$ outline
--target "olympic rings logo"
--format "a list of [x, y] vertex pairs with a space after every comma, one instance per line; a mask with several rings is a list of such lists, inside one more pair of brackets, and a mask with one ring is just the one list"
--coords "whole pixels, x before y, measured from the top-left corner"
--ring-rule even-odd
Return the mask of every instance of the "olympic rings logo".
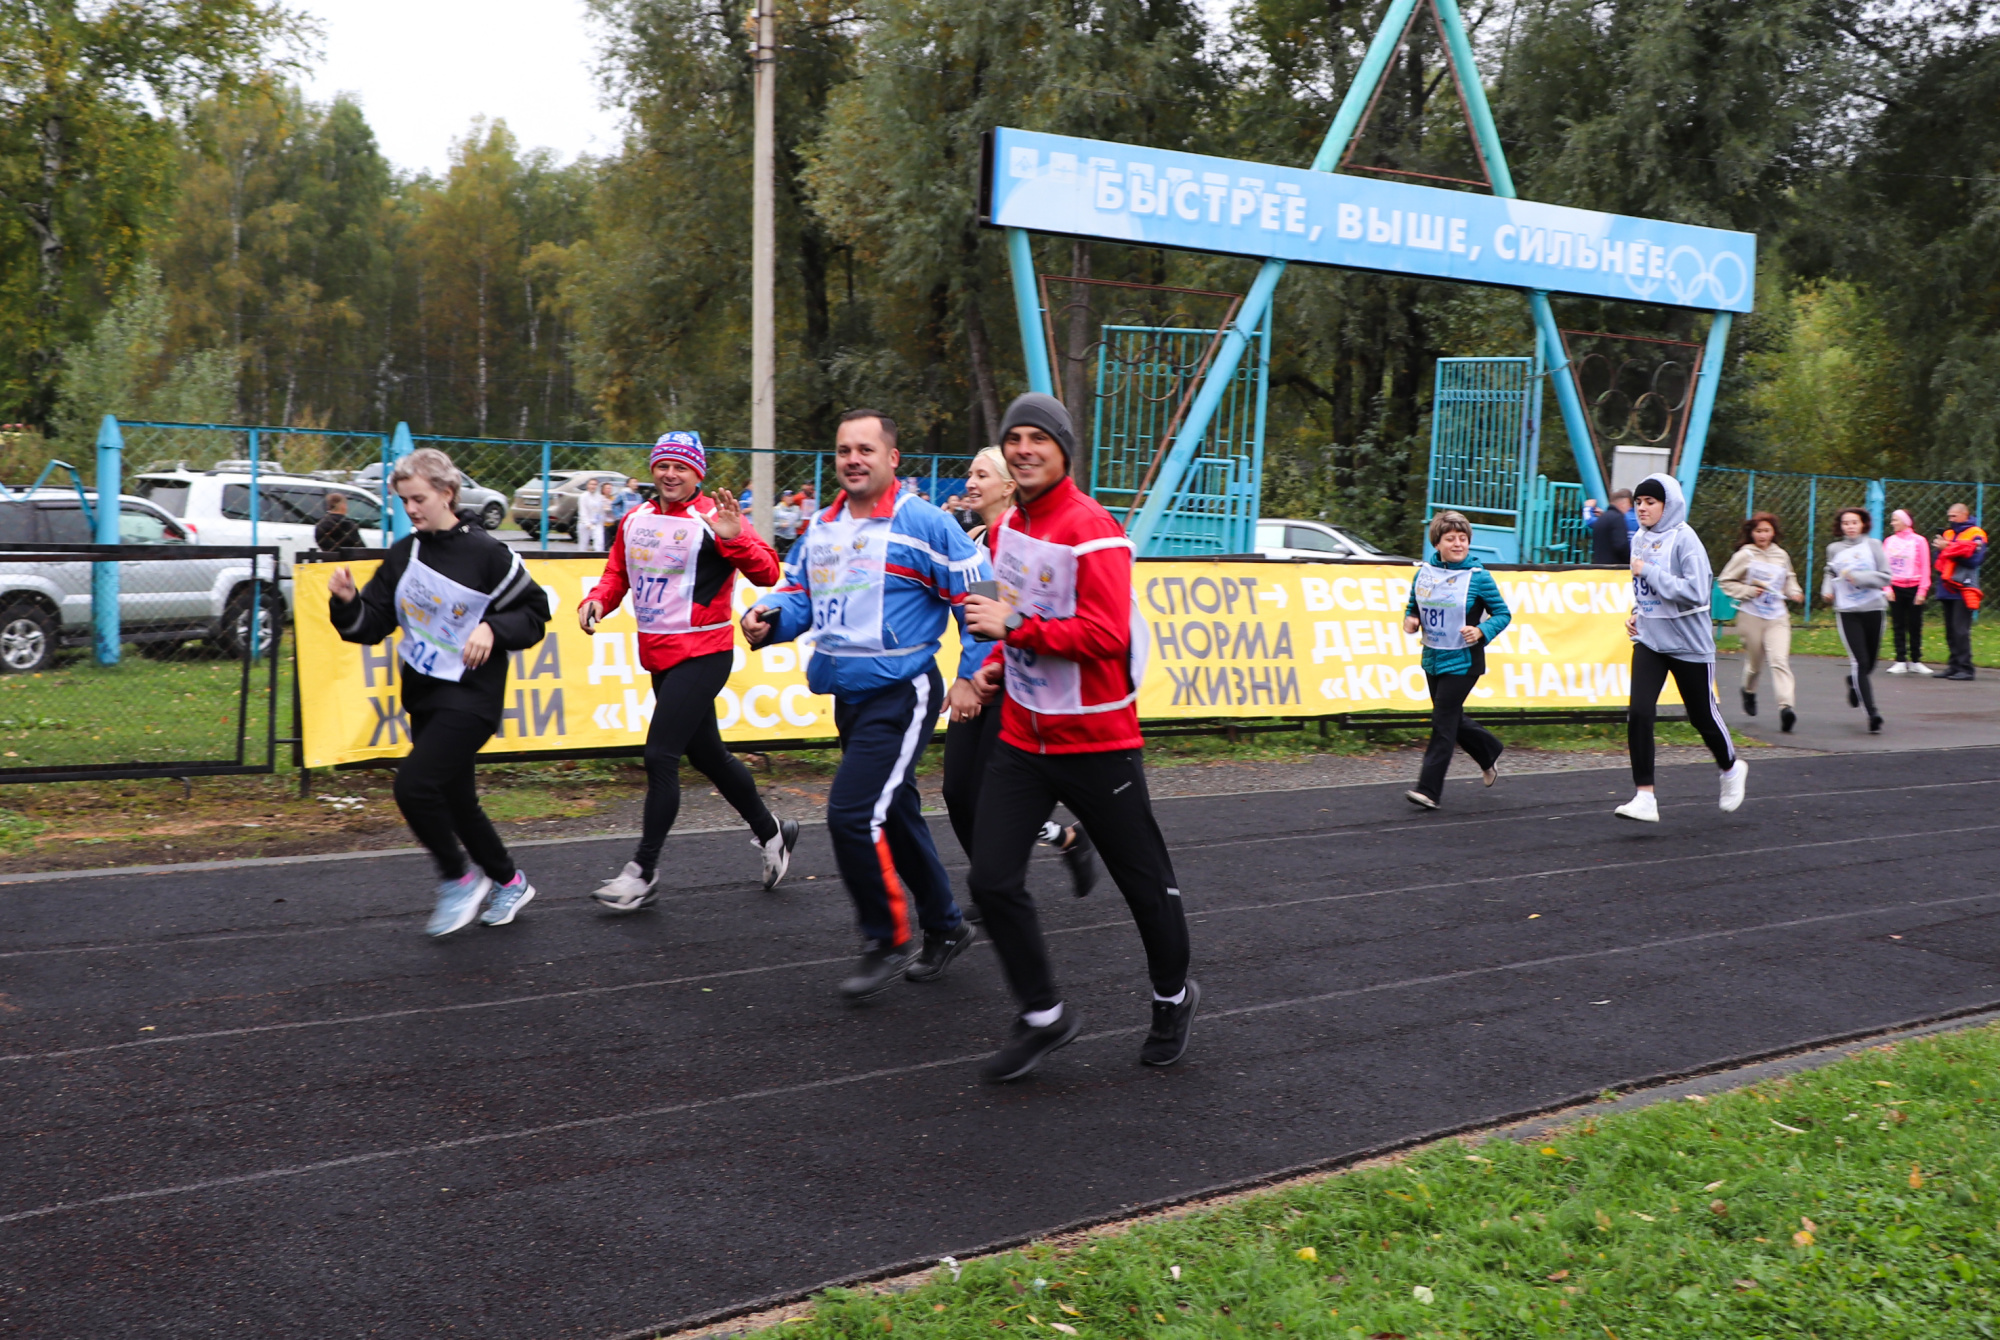
[[[1747, 295], [1753, 281], [1749, 268], [1741, 256], [1731, 251], [1718, 252], [1711, 260], [1693, 246], [1681, 243], [1669, 253], [1664, 266], [1664, 283], [1676, 306], [1732, 308]], [[1661, 281], [1628, 276], [1627, 285], [1638, 297], [1650, 299], [1661, 285]]]

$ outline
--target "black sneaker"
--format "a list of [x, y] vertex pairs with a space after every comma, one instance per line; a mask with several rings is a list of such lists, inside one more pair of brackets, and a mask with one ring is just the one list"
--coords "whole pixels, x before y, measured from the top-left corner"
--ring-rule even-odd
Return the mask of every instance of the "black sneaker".
[[1850, 707], [1858, 708], [1861, 704], [1856, 683], [1852, 675], [1847, 678], [1847, 699]]
[[966, 922], [974, 924], [982, 923], [984, 919], [983, 912], [975, 901], [968, 895], [965, 900], [959, 904], [962, 917]]
[[840, 993], [849, 1001], [858, 1002], [870, 999], [886, 991], [902, 978], [916, 957], [916, 949], [907, 941], [899, 946], [886, 946], [874, 941], [862, 954], [856, 965], [854, 973], [840, 984]]
[[904, 974], [911, 982], [930, 982], [942, 977], [949, 965], [973, 943], [977, 936], [977, 929], [969, 923], [962, 923], [959, 927], [948, 933], [925, 933], [923, 949]]
[[1744, 714], [1751, 717], [1757, 716], [1757, 700], [1756, 695], [1753, 691], [1744, 690], [1741, 695]]
[[1795, 711], [1790, 707], [1782, 707], [1780, 713], [1781, 732], [1788, 733], [1792, 732], [1797, 719]]
[[1036, 1068], [1049, 1054], [1073, 1041], [1080, 1029], [1080, 1021], [1076, 1013], [1065, 1006], [1057, 1019], [1041, 1027], [1033, 1027], [1017, 1016], [1012, 1034], [1006, 1044], [981, 1066], [982, 1079], [991, 1083], [1004, 1083], [1024, 1077]]
[[1070, 845], [1061, 849], [1060, 854], [1072, 880], [1074, 895], [1079, 898], [1088, 896], [1097, 884], [1099, 876], [1099, 867], [1095, 857], [1094, 845], [1083, 827], [1079, 824], [1071, 829], [1072, 840]]
[[1872, 734], [1879, 734], [1884, 723], [1884, 719], [1879, 715], [1871, 715], [1868, 720], [1868, 731]]
[[1171, 1066], [1181, 1059], [1189, 1044], [1193, 1020], [1200, 1001], [1200, 989], [1192, 978], [1186, 980], [1184, 999], [1178, 1004], [1155, 1000], [1152, 1004], [1152, 1026], [1141, 1049], [1140, 1058], [1143, 1064], [1158, 1067]]

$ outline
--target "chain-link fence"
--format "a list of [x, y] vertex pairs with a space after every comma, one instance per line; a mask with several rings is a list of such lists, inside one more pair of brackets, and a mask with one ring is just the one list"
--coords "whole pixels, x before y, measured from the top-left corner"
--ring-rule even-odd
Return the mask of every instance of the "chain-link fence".
[[[89, 546], [87, 517], [79, 499], [47, 490], [0, 499], [0, 767], [0, 783], [83, 777], [189, 776], [273, 771], [280, 723], [291, 722], [291, 677], [278, 675], [288, 613], [288, 583], [274, 582], [275, 549], [193, 545], [187, 532], [159, 511], [127, 499], [121, 508], [119, 546]], [[106, 617], [105, 596], [115, 598], [115, 617]]]
[[1834, 537], [1838, 512], [1849, 507], [1870, 511], [1877, 535], [1888, 534], [1888, 512], [1898, 509], [1909, 511], [1913, 525], [1923, 536], [1933, 536], [1944, 526], [1946, 509], [1953, 503], [1966, 503], [1976, 518], [1983, 515], [1986, 486], [1975, 482], [1881, 479], [1711, 467], [1702, 470], [1689, 518], [1718, 569], [1740, 544], [1742, 520], [1755, 512], [1770, 512], [1779, 519], [1782, 545], [1789, 551], [1807, 594], [1803, 621], [1810, 623], [1819, 600], [1819, 574], [1826, 546]]

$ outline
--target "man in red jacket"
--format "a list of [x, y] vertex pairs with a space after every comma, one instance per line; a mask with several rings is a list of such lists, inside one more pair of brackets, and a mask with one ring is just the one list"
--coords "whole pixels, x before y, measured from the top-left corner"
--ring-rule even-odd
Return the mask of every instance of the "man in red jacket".
[[1075, 437], [1067, 409], [1047, 394], [1029, 393], [1013, 401], [1002, 423], [1002, 447], [1017, 487], [1017, 504], [1002, 518], [994, 558], [1001, 598], [967, 597], [967, 630], [1001, 645], [974, 677], [984, 698], [1005, 689], [1000, 735], [982, 790], [969, 885], [1022, 1012], [1008, 1041], [984, 1066], [984, 1078], [997, 1083], [1019, 1078], [1078, 1035], [1080, 1020], [1060, 999], [1026, 878], [1029, 856], [1056, 803], [1065, 804], [1092, 836], [1104, 864], [1132, 910], [1145, 948], [1152, 988], [1152, 1026], [1139, 1055], [1144, 1065], [1171, 1066], [1185, 1053], [1200, 992], [1188, 974], [1189, 942], [1180, 893], [1164, 838], [1151, 811], [1136, 706], [1150, 634], [1136, 607], [1132, 587], [1133, 546], [1116, 520], [1068, 478]]
[[639, 664], [653, 676], [654, 706], [644, 752], [648, 781], [640, 840], [633, 859], [592, 895], [612, 912], [633, 913], [655, 903], [660, 851], [678, 813], [680, 761], [684, 755], [749, 824], [763, 859], [763, 886], [771, 889], [782, 879], [799, 832], [797, 821], [775, 819], [759, 796], [748, 769], [721, 741], [714, 703], [732, 671], [734, 626], [732, 596], [738, 572], [757, 585], [774, 586], [782, 576], [776, 552], [743, 517], [739, 503], [726, 489], [704, 498], [705, 452], [697, 433], [677, 431], [664, 434], [653, 448], [650, 467], [658, 498], [622, 516], [611, 544], [603, 577], [578, 607], [579, 624], [587, 634], [630, 593], [638, 626]]

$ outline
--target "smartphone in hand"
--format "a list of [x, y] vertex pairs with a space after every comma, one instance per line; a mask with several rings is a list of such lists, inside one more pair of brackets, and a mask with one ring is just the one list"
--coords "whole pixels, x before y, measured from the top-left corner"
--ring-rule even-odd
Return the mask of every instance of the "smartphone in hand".
[[970, 595], [977, 595], [987, 599], [1000, 600], [999, 586], [996, 580], [981, 580], [969, 583], [968, 590]]

